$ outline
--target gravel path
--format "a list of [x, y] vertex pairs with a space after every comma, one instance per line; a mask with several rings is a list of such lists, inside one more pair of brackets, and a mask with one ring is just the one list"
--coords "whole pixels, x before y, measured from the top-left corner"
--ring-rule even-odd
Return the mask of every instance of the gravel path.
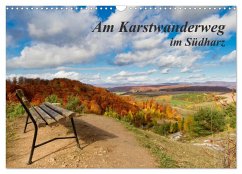
[[[36, 149], [35, 150], [33, 159], [34, 163], [30, 165], [25, 164], [28, 159], [32, 140], [34, 131], [32, 125], [27, 128], [27, 133], [23, 134], [23, 130], [25, 118], [20, 118], [15, 120], [13, 124], [17, 125], [14, 129], [15, 135], [13, 139], [7, 143], [7, 160], [6, 164], [7, 168], [153, 168], [157, 166], [157, 163], [150, 153], [138, 143], [133, 134], [126, 129], [117, 121], [111, 118], [89, 114], [75, 119], [76, 127], [80, 141], [83, 150], [81, 150], [76, 147], [76, 143], [74, 139], [58, 140], [47, 144]], [[65, 124], [53, 127], [40, 128], [37, 139], [37, 143], [59, 136], [72, 135], [72, 130], [70, 122]]]

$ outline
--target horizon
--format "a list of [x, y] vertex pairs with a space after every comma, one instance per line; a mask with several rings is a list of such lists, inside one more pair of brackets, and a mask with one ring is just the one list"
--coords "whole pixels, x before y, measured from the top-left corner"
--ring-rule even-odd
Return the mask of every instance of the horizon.
[[[91, 84], [85, 83], [79, 80], [75, 80], [85, 84], [92, 85], [97, 87], [108, 88], [128, 87], [140, 87], [145, 86], [143, 87], [154, 86], [159, 86], [179, 85], [189, 85], [204, 84], [205, 87], [207, 83], [232, 83], [236, 86], [235, 87], [237, 86], [237, 82], [229, 81], [214, 81], [196, 82], [180, 82], [166, 83], [148, 84], [128, 84], [120, 85], [116, 86], [112, 84], [99, 85], [95, 84]], [[41, 80], [46, 80], [50, 81], [56, 79], [62, 79], [73, 80], [75, 79], [65, 78], [66, 77], [62, 78], [44, 79], [38, 77], [36, 78], [31, 78], [25, 77], [23, 78], [34, 80], [40, 79]], [[20, 77], [22, 77], [24, 76], [19, 76], [19, 77], [15, 76], [14, 78], [13, 76], [5, 79], [13, 82], [14, 80], [15, 77], [17, 82], [18, 82]], [[217, 85], [220, 86], [222, 85]]]

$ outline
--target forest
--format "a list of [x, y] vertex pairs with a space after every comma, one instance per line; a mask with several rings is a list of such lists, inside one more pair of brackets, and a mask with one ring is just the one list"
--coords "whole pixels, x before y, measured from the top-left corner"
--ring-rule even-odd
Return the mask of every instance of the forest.
[[6, 85], [6, 98], [7, 102], [17, 102], [17, 97], [16, 99], [15, 93], [16, 89], [22, 89], [27, 97], [33, 105], [37, 105], [45, 101], [46, 98], [52, 95], [56, 95], [60, 101], [59, 102], [64, 106], [67, 104], [68, 98], [73, 97], [77, 98], [82, 106], [86, 109], [86, 111], [98, 114], [103, 114], [107, 107], [112, 107], [117, 112], [122, 115], [126, 115], [129, 111], [132, 112], [138, 112], [138, 107], [133, 104], [130, 100], [125, 97], [121, 97], [114, 94], [103, 88], [96, 87], [73, 80], [65, 79], [63, 78], [50, 80], [34, 79], [30, 79], [21, 77], [18, 79], [14, 79], [13, 81], [7, 80]]
[[21, 78], [6, 81], [6, 92], [7, 110], [12, 110], [13, 105], [18, 103], [15, 93], [16, 89], [22, 89], [30, 102], [34, 105], [38, 105], [44, 101], [48, 101], [54, 103], [60, 103], [64, 107], [80, 113], [91, 113], [125, 119], [127, 121], [132, 123], [137, 127], [150, 128], [157, 124], [157, 120], [161, 120], [164, 124], [168, 121], [169, 125], [175, 127], [172, 132], [178, 132], [178, 122], [182, 120], [181, 116], [171, 105], [166, 103], [160, 104], [152, 99], [144, 101], [140, 101], [131, 96], [122, 96], [111, 92], [106, 89], [82, 83], [79, 81], [61, 78], [51, 80], [35, 79], [31, 79], [20, 77]]

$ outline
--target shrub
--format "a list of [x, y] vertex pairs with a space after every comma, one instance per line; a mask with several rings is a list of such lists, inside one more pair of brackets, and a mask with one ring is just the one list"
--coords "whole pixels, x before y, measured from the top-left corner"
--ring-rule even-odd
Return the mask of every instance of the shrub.
[[132, 123], [134, 118], [134, 116], [132, 112], [128, 112], [128, 114], [123, 117], [123, 120], [127, 122]]
[[224, 130], [225, 124], [225, 114], [222, 112], [221, 111], [209, 108], [201, 108], [198, 112], [194, 114], [194, 120], [193, 131], [197, 136], [201, 136], [210, 135], [210, 134], [220, 132]]
[[66, 105], [66, 109], [71, 110], [78, 113], [82, 113], [85, 109], [85, 106], [81, 104], [81, 103], [78, 97], [74, 96], [68, 96]]
[[183, 116], [181, 121], [179, 121], [180, 125], [179, 123], [179, 129], [182, 131], [184, 131], [184, 126], [185, 120]]
[[158, 125], [157, 121], [155, 121], [157, 120], [153, 118], [152, 121], [147, 124], [147, 127], [150, 128], [151, 128]]
[[57, 103], [58, 98], [57, 100], [58, 97], [55, 95], [53, 94], [45, 98], [45, 102], [56, 103]]
[[175, 133], [179, 131], [178, 122], [176, 122], [172, 124], [170, 128], [170, 130], [171, 128], [170, 133]]
[[51, 95], [50, 95], [47, 97], [45, 99], [46, 102], [55, 103], [62, 103], [61, 99], [59, 99], [57, 95], [53, 94]]
[[21, 104], [9, 103], [8, 103], [6, 108], [7, 118], [12, 119], [16, 118], [17, 117], [24, 115], [25, 111]]
[[100, 106], [99, 106], [95, 100], [92, 100], [90, 103], [90, 112], [97, 114], [102, 114], [102, 110]]
[[145, 113], [142, 111], [138, 111], [135, 115], [133, 121], [134, 126], [139, 127], [146, 125]]
[[119, 114], [112, 109], [113, 108], [108, 107], [107, 109], [106, 107], [106, 110], [104, 114], [106, 116], [119, 119], [121, 118]]
[[162, 135], [168, 135], [170, 131], [171, 126], [171, 122], [165, 122], [161, 124], [154, 125], [153, 130], [155, 133]]
[[236, 128], [236, 105], [232, 103], [230, 104], [228, 104], [224, 109], [224, 111], [226, 115], [228, 118], [228, 122], [230, 126], [230, 127], [235, 128]]
[[193, 115], [189, 115], [184, 118], [184, 124], [182, 132], [183, 130], [183, 132], [192, 134], [193, 132], [194, 120], [194, 116]]

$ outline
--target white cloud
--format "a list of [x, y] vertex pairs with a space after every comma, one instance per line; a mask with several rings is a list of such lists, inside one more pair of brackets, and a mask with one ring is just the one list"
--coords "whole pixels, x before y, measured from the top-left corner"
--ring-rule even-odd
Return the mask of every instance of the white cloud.
[[47, 44], [43, 43], [42, 44], [38, 44], [30, 47], [26, 47], [21, 51], [21, 55], [19, 57], [15, 57], [7, 61], [7, 66], [11, 68], [13, 67], [24, 68], [39, 68], [46, 67], [44, 68], [58, 66], [65, 64], [84, 63], [88, 61], [95, 55], [95, 51], [87, 49], [82, 49], [76, 46], [68, 47], [70, 46], [59, 46], [51, 44]]
[[54, 67], [69, 64], [81, 64], [93, 60], [98, 55], [123, 48], [127, 36], [119, 32], [111, 33], [91, 33], [93, 25], [97, 24], [99, 20], [95, 13], [95, 10], [83, 10], [80, 12], [58, 10], [54, 12], [46, 11], [39, 11], [31, 13], [32, 17], [26, 21], [29, 33], [33, 40], [32, 45], [26, 47], [21, 51], [21, 55], [7, 60], [7, 67], [14, 68], [39, 68]]
[[85, 67], [87, 68], [79, 67], [71, 67], [62, 66], [55, 68], [55, 70], [64, 71], [71, 71], [75, 70], [78, 71], [76, 70], [81, 71], [79, 70], [83, 71], [87, 71], [92, 70], [94, 71], [101, 70], [109, 71], [107, 70], [114, 70], [116, 69], [117, 71], [117, 67], [107, 67], [109, 66], [101, 67]]
[[28, 74], [11, 74], [7, 75], [7, 79], [13, 80], [12, 79], [15, 77], [19, 78], [20, 77], [33, 78], [37, 78], [50, 80], [56, 78], [66, 78], [74, 80], [78, 80], [85, 83], [91, 83], [97, 81], [101, 79], [100, 74], [83, 74], [76, 72], [71, 71], [69, 72], [63, 71], [59, 71], [55, 73], [44, 73], [36, 74], [38, 73]]
[[223, 63], [227, 62], [231, 62], [236, 60], [236, 50], [233, 50], [233, 51], [226, 55], [222, 56], [222, 59], [221, 57], [220, 62], [224, 62]]
[[185, 67], [179, 71], [182, 73], [189, 72], [191, 70], [187, 67]]
[[168, 77], [167, 82], [177, 82], [181, 80], [181, 77], [180, 76], [177, 76], [169, 78]]
[[161, 73], [164, 74], [168, 74], [170, 72], [170, 68], [165, 68], [161, 70]]
[[153, 70], [149, 70], [145, 72], [134, 72], [122, 71], [116, 74], [114, 74], [110, 77], [115, 78], [122, 78], [126, 77], [139, 76], [149, 75], [154, 73], [158, 71], [155, 69], [151, 69]]
[[[226, 39], [230, 38], [232, 32], [236, 31], [236, 22], [237, 24], [236, 17], [236, 12], [235, 10], [231, 10], [230, 12], [222, 16], [220, 16], [217, 14], [215, 14], [201, 20], [200, 22], [196, 23], [196, 25], [223, 25], [226, 27], [222, 30], [221, 28], [222, 33], [223, 32], [225, 33], [221, 36], [217, 35], [217, 32], [213, 33], [214, 32], [201, 32], [201, 30], [199, 30], [196, 32], [185, 32], [177, 35], [174, 39], [179, 40], [185, 41], [188, 38], [206, 38], [206, 37], [210, 39]], [[218, 29], [219, 31], [219, 28]]]
[[139, 36], [139, 37], [134, 38], [133, 43], [132, 43], [135, 49], [149, 49], [154, 48], [160, 46], [161, 43], [165, 40], [168, 35], [163, 33], [157, 34], [154, 35], [154, 34], [141, 33]]
[[95, 24], [99, 21], [95, 14], [95, 10], [81, 10], [80, 12], [76, 12], [72, 10], [64, 11], [66, 10], [56, 10], [54, 13], [52, 10], [48, 11], [44, 10], [45, 11], [37, 11], [31, 13], [32, 17], [30, 19], [27, 24], [29, 34], [33, 38], [37, 40], [59, 45], [68, 44], [72, 44], [79, 43], [81, 38], [87, 36], [90, 32], [93, 24]]
[[[24, 15], [20, 14], [22, 24], [27, 26], [29, 34], [33, 40], [32, 45], [26, 47], [22, 50], [21, 55], [7, 60], [7, 67], [16, 68], [39, 68], [54, 67], [69, 64], [79, 64], [91, 61], [98, 55], [114, 51], [116, 52], [123, 49], [132, 42], [135, 48], [143, 49], [153, 47], [157, 47], [162, 40], [166, 38], [164, 34], [157, 35], [152, 33], [148, 38], [148, 34], [143, 34], [142, 40], [137, 39], [135, 38], [140, 38], [141, 33], [122, 33], [118, 32], [108, 33], [101, 33], [91, 32], [93, 28], [97, 25], [100, 20], [96, 14], [95, 10], [81, 10], [80, 12], [59, 10], [57, 11], [33, 11], [29, 12]], [[147, 23], [151, 21], [154, 22], [160, 22], [160, 16], [163, 11], [158, 11], [153, 12], [147, 11], [130, 10], [124, 13], [117, 11], [108, 18], [103, 24], [114, 24], [117, 28], [120, 24], [120, 21], [129, 21], [132, 23], [140, 23], [142, 22]]]
[[118, 65], [128, 65], [133, 64], [141, 66], [149, 65], [155, 65], [159, 67], [160, 68], [180, 68], [182, 69], [186, 67], [190, 67], [199, 59], [204, 55], [201, 51], [196, 51], [189, 49], [184, 48], [186, 49], [181, 48], [179, 49], [172, 47], [167, 46], [165, 42], [155, 48], [147, 50], [141, 49], [134, 50], [127, 53], [122, 53], [118, 54], [115, 58], [115, 62], [114, 63]]
[[199, 78], [205, 77], [205, 74], [193, 74], [187, 77], [190, 79], [193, 79], [196, 78], [194, 79]]
[[148, 76], [156, 72], [158, 71], [156, 69], [152, 69], [144, 72], [134, 72], [122, 71], [118, 73], [112, 75], [106, 78], [106, 82], [109, 83], [125, 84], [134, 83], [139, 83], [143, 84], [147, 82], [149, 83], [153, 80]]
[[[165, 68], [179, 68], [181, 72], [190, 72], [189, 69], [191, 69], [196, 61], [202, 58], [207, 52], [196, 49], [196, 47], [187, 47], [183, 45], [178, 48], [169, 46], [169, 41], [166, 34], [165, 36], [164, 33], [157, 35], [157, 39], [152, 38], [155, 36], [147, 35], [147, 38], [142, 35], [139, 37], [135, 37], [131, 43], [133, 47], [132, 51], [120, 53], [116, 55], [114, 63], [121, 66], [126, 65], [134, 64], [139, 66], [154, 65], [158, 66], [160, 69]], [[178, 34], [175, 39], [184, 41], [188, 37], [197, 37], [199, 38], [204, 37], [208, 37], [211, 39], [216, 38], [225, 39], [229, 38], [232, 32], [236, 31], [236, 11], [232, 11], [227, 14], [220, 16], [216, 14], [211, 15], [211, 13], [201, 17], [201, 15], [199, 20], [197, 19], [194, 21], [201, 21], [196, 24], [212, 25], [210, 24], [225, 25], [224, 33], [225, 32], [223, 36], [219, 36], [215, 33], [201, 33], [203, 32], [184, 33]], [[152, 18], [149, 20], [152, 21]]]

